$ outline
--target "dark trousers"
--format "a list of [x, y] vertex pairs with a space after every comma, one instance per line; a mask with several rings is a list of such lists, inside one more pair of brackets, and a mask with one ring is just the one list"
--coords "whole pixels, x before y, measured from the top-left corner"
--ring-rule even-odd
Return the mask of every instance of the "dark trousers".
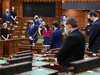
[[50, 38], [48, 37], [44, 37], [43, 45], [50, 45]]
[[33, 40], [30, 40], [29, 38], [29, 44], [32, 45]]
[[62, 63], [61, 68], [62, 66], [62, 72], [68, 72], [67, 68], [70, 66], [69, 63], [65, 63], [67, 64]]

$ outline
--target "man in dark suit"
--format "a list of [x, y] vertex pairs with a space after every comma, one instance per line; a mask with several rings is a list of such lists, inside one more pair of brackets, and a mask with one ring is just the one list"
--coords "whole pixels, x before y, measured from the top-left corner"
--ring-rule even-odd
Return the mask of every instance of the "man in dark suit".
[[88, 14], [88, 20], [89, 18], [92, 22], [93, 20], [93, 24], [90, 30], [89, 39], [89, 48], [93, 53], [97, 53], [97, 50], [99, 50], [100, 44], [100, 21], [97, 17], [97, 15], [94, 11], [90, 11]]
[[[37, 39], [38, 27], [35, 23], [34, 25], [31, 32], [32, 40], [33, 38], [32, 44], [34, 45], [35, 42], [37, 42]], [[34, 22], [35, 22], [35, 21], [34, 20]]]
[[67, 72], [67, 68], [70, 66], [70, 62], [82, 59], [84, 58], [85, 44], [85, 38], [83, 34], [78, 30], [78, 27], [76, 19], [72, 17], [69, 17], [69, 19], [68, 17], [64, 23], [65, 28], [67, 29], [68, 35], [65, 39], [60, 50], [58, 51], [57, 56], [57, 60], [61, 66], [62, 67], [62, 71], [65, 72]]
[[35, 25], [39, 26], [39, 19], [38, 15], [35, 15], [34, 20], [35, 18]]
[[59, 29], [59, 23], [56, 21], [52, 22], [52, 23], [54, 30], [52, 33], [51, 40], [50, 49], [56, 48], [60, 48], [61, 46], [62, 33]]
[[68, 17], [66, 15], [65, 17], [65, 12], [63, 12], [63, 16], [61, 16], [60, 20], [61, 22]]
[[12, 19], [11, 18], [11, 14], [7, 12], [9, 12], [9, 9], [6, 9], [6, 11], [3, 15], [2, 17], [4, 22], [6, 22], [9, 26], [10, 24], [10, 23]]
[[35, 20], [33, 19], [31, 19], [30, 22], [31, 26], [30, 24], [28, 32], [29, 40], [29, 44], [32, 44], [33, 43], [33, 39], [31, 33], [32, 35], [32, 30], [35, 24]]

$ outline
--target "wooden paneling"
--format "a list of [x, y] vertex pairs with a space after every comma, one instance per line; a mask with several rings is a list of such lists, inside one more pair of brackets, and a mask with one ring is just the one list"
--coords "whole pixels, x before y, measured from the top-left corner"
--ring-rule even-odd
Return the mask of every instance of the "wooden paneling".
[[0, 0], [0, 19], [2, 16], [2, 0]]
[[[77, 10], [62, 10], [62, 3], [66, 3], [64, 2], [69, 3], [69, 2], [72, 3], [79, 3], [77, 2], [81, 3], [85, 3], [88, 2], [86, 3], [90, 2], [94, 3], [95, 2], [100, 2], [100, 0], [0, 0], [0, 5], [2, 5], [1, 8], [2, 8], [3, 5], [3, 9], [1, 9], [0, 10], [2, 10], [2, 12], [0, 12], [0, 17], [2, 17], [2, 13], [4, 13], [6, 8], [12, 9], [11, 8], [13, 5], [15, 7], [15, 11], [16, 11], [18, 17], [22, 17], [23, 19], [23, 21], [28, 20], [29, 20], [34, 17], [23, 17], [23, 2], [55, 2], [56, 3], [55, 7], [56, 5], [55, 9], [56, 7], [56, 11], [55, 14], [56, 12], [56, 17], [52, 18], [43, 18], [44, 21], [51, 27], [52, 22], [56, 20], [59, 22], [60, 22], [60, 18], [62, 14], [63, 11], [67, 12], [66, 13], [66, 16], [71, 17], [75, 17], [77, 20], [80, 28], [81, 27], [85, 27], [86, 26], [88, 21], [87, 16], [88, 11]], [[100, 13], [98, 12], [96, 12], [99, 18], [100, 14], [99, 16]]]
[[3, 56], [3, 41], [1, 41], [0, 44], [0, 56]]
[[62, 0], [19, 0], [15, 1], [17, 0], [12, 0], [11, 2], [10, 9], [13, 5], [15, 8], [15, 10], [17, 14], [17, 17], [22, 17], [25, 22], [25, 20], [29, 20], [34, 17], [23, 17], [23, 2], [55, 2], [57, 4], [55, 6], [56, 10], [55, 8], [56, 12], [55, 11], [56, 15], [55, 13], [56, 17], [52, 18], [48, 18], [50, 17], [46, 18], [44, 16], [43, 20], [49, 25], [51, 25], [53, 21], [57, 20], [58, 21], [60, 22], [60, 18], [62, 14]]
[[5, 9], [9, 9], [9, 13], [10, 11], [10, 0], [3, 0], [2, 5], [3, 9], [2, 10], [3, 13], [5, 13]]
[[64, 11], [67, 17], [73, 17], [77, 20], [78, 24], [78, 27], [85, 27], [85, 11], [81, 10], [63, 10], [63, 13]]
[[[82, 10], [63, 10], [64, 13], [65, 11], [66, 16], [69, 17], [73, 17], [77, 20], [78, 24], [78, 27], [86, 27], [88, 22], [88, 17], [87, 16], [89, 11], [85, 10], [84, 11]], [[99, 16], [100, 12], [98, 11], [94, 11], [97, 13], [97, 17], [100, 18], [100, 14]]]

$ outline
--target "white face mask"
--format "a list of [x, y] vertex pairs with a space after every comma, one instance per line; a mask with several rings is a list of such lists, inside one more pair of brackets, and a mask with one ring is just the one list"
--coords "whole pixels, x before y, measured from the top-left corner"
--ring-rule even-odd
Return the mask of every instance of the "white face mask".
[[67, 35], [68, 34], [67, 31], [67, 30], [64, 26], [64, 31]]
[[47, 28], [44, 29], [47, 30]]

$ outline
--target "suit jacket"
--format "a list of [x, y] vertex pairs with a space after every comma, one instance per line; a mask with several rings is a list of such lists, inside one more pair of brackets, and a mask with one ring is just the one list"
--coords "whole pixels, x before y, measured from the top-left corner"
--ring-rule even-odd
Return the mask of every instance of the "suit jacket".
[[[63, 20], [63, 16], [61, 16], [60, 20], [62, 23]], [[64, 17], [67, 18], [67, 16]]]
[[72, 61], [74, 61], [79, 60], [84, 58], [85, 44], [85, 38], [83, 34], [77, 29], [73, 31], [72, 31], [65, 39], [60, 50], [58, 51], [57, 55], [57, 59], [59, 63], [62, 67], [62, 70], [64, 67], [64, 70], [62, 71], [67, 70], [65, 69], [69, 67], [69, 63]]
[[32, 29], [34, 26], [35, 25], [31, 25], [29, 26], [28, 35], [29, 37], [33, 35], [30, 34], [32, 33]]
[[89, 48], [90, 48], [92, 52], [97, 53], [97, 50], [99, 50], [100, 44], [100, 20], [98, 18], [93, 24], [93, 25], [90, 30], [89, 39]]
[[85, 29], [86, 31], [86, 35], [89, 36], [90, 32], [89, 30], [88, 32], [89, 28], [87, 27]]
[[37, 41], [37, 37], [38, 27], [37, 25], [34, 25], [33, 29], [32, 27], [31, 35], [33, 39], [33, 43], [35, 43]]
[[56, 30], [52, 32], [51, 41], [50, 49], [56, 48], [60, 48], [61, 46], [62, 33], [59, 29], [56, 29]]
[[[2, 17], [4, 22], [9, 21], [11, 22], [12, 18], [11, 20], [11, 15], [12, 14], [8, 13], [8, 16], [5, 12]], [[9, 24], [10, 26], [10, 23]]]
[[40, 24], [39, 20], [35, 20], [35, 25], [39, 26]]

